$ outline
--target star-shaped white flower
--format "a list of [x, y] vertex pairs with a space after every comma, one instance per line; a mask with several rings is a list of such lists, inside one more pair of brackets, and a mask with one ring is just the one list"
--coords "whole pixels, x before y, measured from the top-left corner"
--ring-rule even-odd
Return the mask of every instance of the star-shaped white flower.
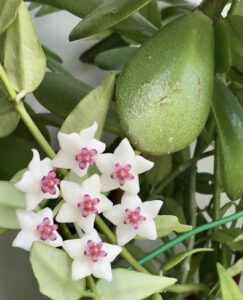
[[95, 121], [92, 126], [83, 130], [78, 133], [65, 134], [60, 132], [58, 134], [58, 138], [61, 149], [59, 151], [53, 161], [53, 166], [59, 168], [63, 168], [70, 169], [74, 172], [80, 177], [84, 176], [87, 172], [89, 166], [94, 165], [99, 154], [105, 150], [105, 144], [94, 138], [95, 133], [97, 129], [97, 124]]
[[102, 242], [95, 229], [91, 233], [83, 235], [83, 238], [77, 239], [67, 240], [63, 242], [63, 247], [65, 250], [73, 260], [72, 267], [72, 279], [77, 280], [81, 279], [92, 274], [96, 277], [111, 281], [112, 277], [111, 263], [117, 256], [122, 250], [120, 246], [106, 243]]
[[157, 237], [156, 225], [153, 219], [157, 216], [161, 207], [163, 203], [161, 200], [154, 200], [142, 202], [139, 196], [125, 193], [121, 200], [121, 204], [113, 206], [111, 209], [103, 213], [106, 218], [115, 225], [117, 226], [116, 231], [117, 239], [119, 245], [124, 245], [133, 239], [137, 235], [146, 239], [155, 240]]
[[78, 224], [84, 232], [88, 232], [92, 230], [94, 226], [95, 215], [105, 211], [109, 209], [113, 206], [112, 202], [105, 196], [100, 193], [100, 178], [96, 173], [80, 185], [79, 184], [67, 181], [61, 181], [61, 189], [63, 198], [66, 202], [62, 206], [56, 218], [57, 222], [66, 223], [73, 222]]
[[121, 142], [117, 148], [115, 149], [114, 154], [102, 154], [96, 159], [96, 163], [98, 168], [102, 174], [101, 177], [101, 190], [104, 192], [120, 188], [129, 193], [136, 194], [139, 192], [139, 183], [138, 174], [142, 173], [149, 170], [153, 167], [154, 163], [146, 159], [141, 156], [135, 154], [128, 140], [129, 139], [124, 138]]
[[55, 247], [59, 247], [62, 246], [63, 242], [62, 238], [57, 231], [59, 225], [53, 224], [53, 214], [51, 208], [45, 208], [36, 213], [23, 210], [16, 210], [16, 213], [19, 224], [21, 230], [13, 242], [12, 246], [24, 249], [29, 252], [32, 245], [34, 241], [41, 241]]
[[52, 161], [48, 158], [41, 160], [38, 151], [32, 148], [33, 153], [33, 157], [31, 161], [28, 166], [28, 171], [25, 172], [19, 182], [15, 184], [16, 188], [21, 191], [25, 193], [26, 207], [28, 211], [34, 210], [43, 199], [48, 199], [57, 198], [59, 195], [59, 190], [57, 186], [60, 182], [60, 180], [56, 178], [56, 173], [53, 169], [52, 165]]

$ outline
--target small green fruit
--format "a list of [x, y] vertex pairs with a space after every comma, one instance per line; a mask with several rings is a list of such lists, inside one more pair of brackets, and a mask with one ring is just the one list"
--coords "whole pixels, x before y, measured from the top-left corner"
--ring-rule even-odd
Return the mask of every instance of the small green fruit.
[[121, 121], [121, 125], [133, 144], [141, 151], [155, 155], [160, 155], [177, 151], [189, 145], [200, 133], [204, 126], [208, 116], [211, 102], [213, 88], [214, 48], [214, 38], [211, 20], [201, 12], [197, 11], [178, 18], [163, 28], [141, 47], [124, 68], [119, 77], [117, 85], [117, 95], [118, 113]]

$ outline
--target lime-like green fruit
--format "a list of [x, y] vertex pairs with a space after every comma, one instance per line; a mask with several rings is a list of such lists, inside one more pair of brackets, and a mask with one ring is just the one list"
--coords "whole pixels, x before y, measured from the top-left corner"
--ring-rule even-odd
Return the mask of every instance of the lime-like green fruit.
[[214, 38], [211, 20], [201, 12], [197, 11], [178, 18], [163, 28], [141, 47], [130, 60], [120, 74], [117, 85], [117, 95], [118, 113], [124, 130], [133, 144], [141, 151], [155, 155], [160, 155], [177, 151], [187, 146], [199, 135], [205, 124], [210, 110], [213, 88], [214, 50]]

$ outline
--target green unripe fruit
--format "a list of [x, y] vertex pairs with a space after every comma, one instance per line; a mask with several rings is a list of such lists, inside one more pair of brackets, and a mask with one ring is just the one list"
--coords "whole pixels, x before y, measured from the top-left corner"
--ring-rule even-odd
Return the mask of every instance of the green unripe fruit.
[[231, 200], [235, 200], [243, 195], [243, 123], [243, 109], [231, 91], [220, 81], [216, 78], [215, 82], [213, 102], [213, 110], [216, 121], [219, 137], [219, 146], [220, 168], [222, 182], [227, 195]]
[[117, 85], [117, 96], [118, 112], [122, 126], [133, 144], [141, 151], [155, 155], [160, 155], [177, 151], [189, 145], [200, 133], [204, 126], [208, 116], [211, 102], [213, 88], [214, 48], [214, 38], [211, 20], [201, 12], [197, 11], [180, 17], [163, 28], [141, 47], [131, 59], [120, 74]]

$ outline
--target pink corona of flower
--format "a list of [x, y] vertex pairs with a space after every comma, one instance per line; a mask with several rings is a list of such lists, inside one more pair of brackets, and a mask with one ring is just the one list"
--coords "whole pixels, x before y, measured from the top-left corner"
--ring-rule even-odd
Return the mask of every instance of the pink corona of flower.
[[81, 149], [80, 153], [75, 156], [75, 160], [78, 161], [80, 169], [82, 169], [82, 170], [86, 168], [88, 164], [91, 165], [95, 165], [94, 157], [98, 154], [96, 153], [98, 153], [96, 149], [90, 149], [90, 150], [86, 147], [85, 147]]
[[49, 240], [54, 241], [58, 238], [54, 232], [55, 231], [58, 229], [58, 225], [56, 224], [51, 224], [50, 219], [46, 217], [46, 218], [43, 219], [42, 223], [37, 226], [37, 230], [40, 234], [40, 239], [43, 241]]
[[125, 212], [127, 216], [125, 220], [124, 219], [124, 224], [130, 224], [132, 225], [134, 229], [138, 229], [139, 223], [142, 222], [146, 221], [146, 217], [145, 217], [141, 215], [140, 216], [141, 208], [142, 207], [138, 207], [134, 210], [132, 210], [127, 208], [126, 207]]
[[49, 193], [53, 195], [56, 193], [56, 185], [60, 184], [60, 180], [57, 178], [56, 177], [56, 172], [54, 170], [50, 170], [47, 175], [42, 177], [41, 182], [41, 189], [43, 193]]
[[92, 213], [94, 214], [98, 214], [98, 211], [96, 207], [95, 206], [101, 201], [97, 198], [95, 198], [91, 199], [91, 196], [89, 194], [85, 194], [82, 201], [77, 204], [78, 207], [82, 209], [82, 215], [83, 217], [87, 217], [88, 215]]
[[107, 251], [106, 253], [103, 249], [102, 251], [103, 243], [102, 241], [95, 243], [91, 240], [88, 241], [87, 242], [87, 248], [84, 252], [85, 257], [86, 256], [90, 256], [92, 262], [96, 262], [100, 259], [98, 258], [106, 257], [107, 255]]
[[118, 162], [115, 166], [116, 170], [112, 173], [111, 173], [110, 177], [113, 179], [118, 179], [120, 186], [124, 186], [125, 180], [133, 180], [134, 178], [134, 176], [130, 173], [129, 172], [131, 168], [131, 165], [129, 164], [124, 165], [123, 168]]

